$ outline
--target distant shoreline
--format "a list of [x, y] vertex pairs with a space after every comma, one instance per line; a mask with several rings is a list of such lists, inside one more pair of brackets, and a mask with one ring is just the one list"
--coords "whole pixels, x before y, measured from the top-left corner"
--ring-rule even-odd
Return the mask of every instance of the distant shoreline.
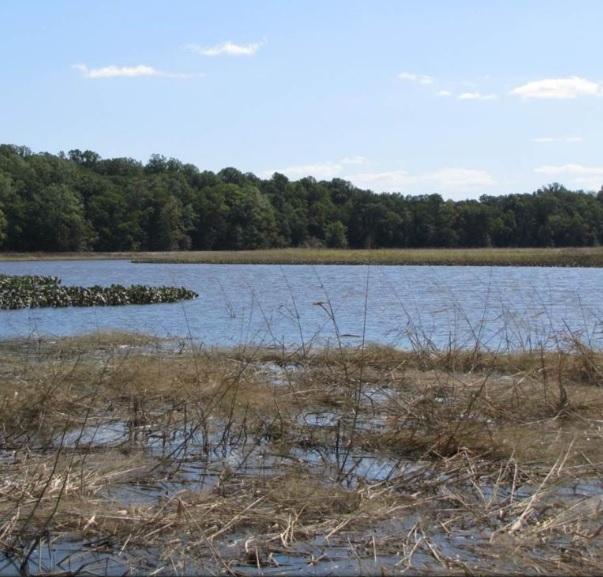
[[64, 252], [0, 253], [0, 262], [21, 261], [72, 260], [129, 260], [135, 263], [170, 264], [259, 264], [300, 265], [304, 264], [381, 265], [472, 266], [531, 266], [554, 267], [603, 267], [603, 247], [581, 247], [577, 248], [540, 248], [410, 249], [328, 249], [298, 248], [237, 251], [194, 251], [160, 252]]

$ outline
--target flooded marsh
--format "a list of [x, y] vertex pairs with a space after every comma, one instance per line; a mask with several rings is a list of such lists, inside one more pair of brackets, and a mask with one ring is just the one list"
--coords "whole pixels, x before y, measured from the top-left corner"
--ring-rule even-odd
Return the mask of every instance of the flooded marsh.
[[335, 348], [306, 352], [247, 347], [211, 349], [125, 334], [100, 334], [76, 338], [1, 343], [0, 430], [0, 574], [226, 574], [230, 575], [331, 574], [597, 574], [602, 562], [603, 362], [601, 354], [577, 343], [573, 350], [505, 355], [483, 352], [406, 352], [385, 347]]

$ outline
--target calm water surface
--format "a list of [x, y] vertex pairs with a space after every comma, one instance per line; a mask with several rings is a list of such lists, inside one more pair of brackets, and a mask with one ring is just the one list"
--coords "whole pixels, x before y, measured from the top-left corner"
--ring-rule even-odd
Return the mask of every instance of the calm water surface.
[[560, 334], [571, 331], [598, 348], [603, 348], [603, 269], [584, 268], [370, 266], [325, 265], [321, 266], [136, 264], [125, 261], [86, 261], [0, 262], [0, 273], [57, 275], [67, 284], [88, 285], [113, 283], [185, 286], [199, 292], [199, 299], [182, 303], [140, 306], [0, 311], [0, 338], [46, 335], [54, 336], [71, 335], [100, 330], [131, 330], [169, 337], [188, 338], [207, 345], [229, 346], [247, 343], [290, 347], [303, 343], [332, 344], [339, 340], [348, 345], [361, 344], [363, 333], [366, 341], [406, 348], [431, 344], [439, 347], [480, 345], [493, 349], [547, 346], [555, 346]]

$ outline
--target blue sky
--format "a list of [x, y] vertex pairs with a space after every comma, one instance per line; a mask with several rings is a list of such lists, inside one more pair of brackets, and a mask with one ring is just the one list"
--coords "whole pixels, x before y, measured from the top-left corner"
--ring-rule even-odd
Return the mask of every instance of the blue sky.
[[383, 0], [125, 1], [4, 0], [0, 5], [0, 49], [4, 75], [0, 95], [0, 141], [26, 145], [36, 151], [56, 152], [76, 148], [97, 150], [103, 157], [127, 156], [146, 161], [152, 153], [162, 153], [213, 171], [230, 165], [265, 177], [276, 170], [292, 177], [345, 178], [362, 187], [413, 194], [437, 192], [448, 198], [531, 191], [555, 180], [573, 188], [599, 189], [603, 181], [600, 139], [603, 134], [603, 75], [600, 44], [603, 1]]

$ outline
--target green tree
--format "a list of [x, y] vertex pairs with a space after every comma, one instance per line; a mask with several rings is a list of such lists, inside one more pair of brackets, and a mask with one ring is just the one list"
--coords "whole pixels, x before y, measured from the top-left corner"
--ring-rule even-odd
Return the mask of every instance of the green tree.
[[6, 240], [7, 232], [7, 222], [6, 217], [2, 208], [0, 208], [0, 248], [4, 248], [4, 244]]
[[339, 221], [334, 221], [336, 222], [329, 223], [326, 228], [326, 243], [327, 247], [332, 248], [346, 248], [348, 244], [346, 234], [346, 228], [344, 224]]
[[183, 211], [180, 203], [175, 197], [168, 197], [160, 208], [156, 234], [157, 238], [158, 249], [171, 251], [176, 250], [182, 247], [185, 240], [186, 236], [183, 230]]
[[42, 189], [33, 195], [31, 206], [31, 220], [28, 228], [29, 250], [64, 251], [79, 251], [88, 249], [93, 236], [90, 228], [85, 219], [83, 205], [77, 194], [66, 185], [51, 185]]
[[6, 250], [164, 250], [254, 248], [281, 246], [338, 246], [365, 247], [524, 246], [589, 246], [603, 243], [603, 189], [598, 192], [572, 191], [555, 182], [532, 193], [480, 197], [479, 201], [446, 201], [438, 194], [406, 196], [399, 194], [379, 194], [357, 188], [344, 180], [318, 181], [310, 176], [293, 182], [280, 173], [265, 180], [230, 167], [215, 174], [161, 155], [153, 155], [145, 165], [131, 158], [102, 159], [96, 152], [73, 149], [66, 154], [33, 153], [26, 146], [0, 145], [0, 246]]

